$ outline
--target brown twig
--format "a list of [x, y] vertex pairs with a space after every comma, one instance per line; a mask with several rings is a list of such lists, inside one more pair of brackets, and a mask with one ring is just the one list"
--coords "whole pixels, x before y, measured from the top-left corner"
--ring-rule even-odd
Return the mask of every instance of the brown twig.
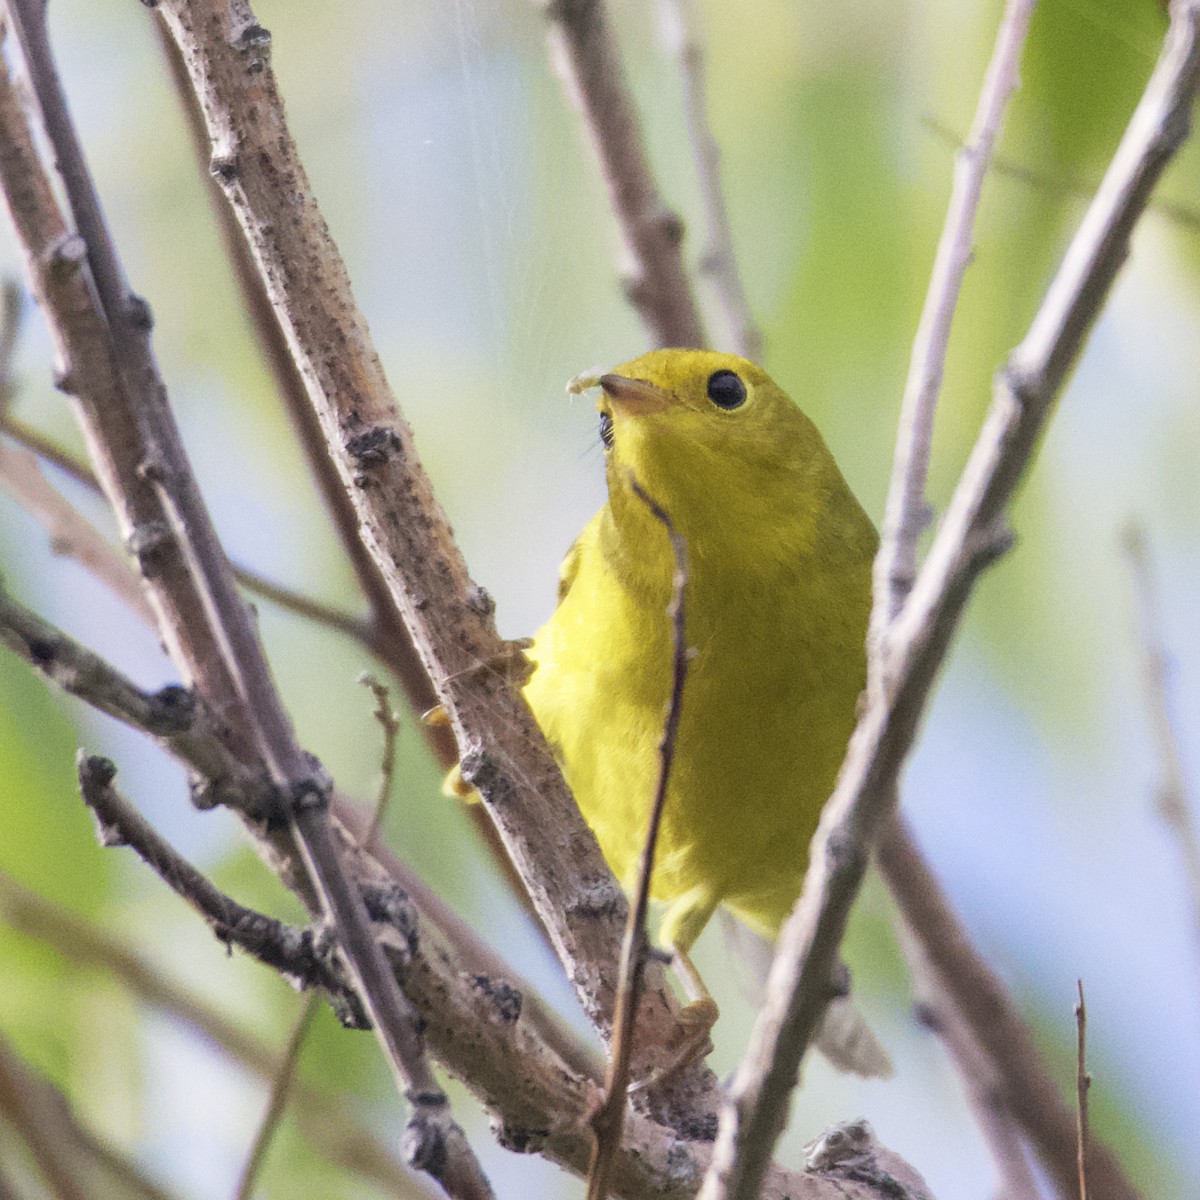
[[312, 993], [305, 1002], [290, 1035], [269, 1093], [268, 1102], [242, 1173], [236, 1193], [236, 1200], [251, 1200], [273, 1138], [281, 1123], [295, 1079], [301, 1053], [317, 1013], [320, 1001], [319, 993]]
[[381, 759], [381, 774], [371, 818], [364, 844], [366, 850], [373, 851], [385, 816], [394, 781], [396, 761], [396, 749], [400, 727], [398, 714], [391, 708], [389, 689], [368, 672], [362, 672], [357, 681], [370, 690], [375, 700], [374, 716], [382, 728], [384, 738]]
[[[385, 579], [361, 537], [357, 514], [340, 476], [316, 414], [308, 401], [304, 380], [290, 352], [286, 332], [282, 328], [234, 214], [210, 168], [211, 152], [204, 116], [179, 49], [162, 22], [154, 22], [172, 82], [184, 116], [198, 168], [251, 327], [335, 529], [368, 605], [370, 622], [354, 636], [365, 636], [367, 646], [397, 678], [414, 713], [424, 712], [436, 703], [436, 695]], [[440, 763], [448, 769], [458, 758], [451, 730], [441, 727], [423, 730]]]
[[724, 1103], [714, 1166], [701, 1191], [702, 1200], [745, 1198], [755, 1195], [772, 1148], [786, 1118], [786, 1105], [801, 1059], [824, 1008], [837, 951], [874, 842], [896, 803], [896, 780], [913, 741], [927, 698], [976, 579], [1008, 544], [1003, 524], [1006, 508], [1027, 467], [1055, 399], [1128, 252], [1131, 231], [1163, 169], [1185, 139], [1200, 72], [1200, 0], [1175, 3], [1162, 54], [1101, 185], [1026, 336], [997, 379], [995, 399], [938, 534], [907, 601], [889, 632], [888, 688], [875, 690], [855, 731], [834, 794], [824, 810], [812, 848], [803, 896], [781, 933], [770, 989], [747, 1052]]
[[1146, 536], [1140, 525], [1130, 524], [1125, 531], [1122, 540], [1135, 587], [1145, 701], [1158, 761], [1157, 808], [1173, 835], [1181, 855], [1193, 912], [1194, 934], [1200, 948], [1200, 838], [1187, 789], [1179, 739], [1172, 713], [1169, 684], [1169, 664]]
[[995, 1200], [1039, 1200], [1041, 1193], [1030, 1164], [1027, 1142], [1021, 1124], [1007, 1102], [1002, 1078], [990, 1056], [979, 1043], [972, 1027], [930, 963], [921, 940], [908, 930], [901, 930], [902, 940], [920, 996], [913, 1008], [920, 1023], [939, 1037], [964, 1086], [967, 1102], [996, 1168], [1000, 1183]]
[[1074, 1009], [1077, 1028], [1077, 1149], [1078, 1189], [1079, 1200], [1089, 1200], [1088, 1171], [1089, 1159], [1088, 1093], [1092, 1080], [1086, 1069], [1086, 1006], [1082, 982], [1080, 978], [1077, 982], [1079, 1000]]
[[685, 120], [703, 208], [706, 244], [699, 269], [711, 279], [736, 352], [755, 362], [761, 362], [764, 339], [751, 311], [733, 245], [732, 229], [720, 173], [721, 151], [710, 126], [708, 111], [705, 52], [698, 30], [699, 19], [693, 0], [661, 0], [669, 50], [678, 58], [683, 91]]
[[103, 846], [129, 846], [177, 894], [208, 922], [215, 936], [225, 944], [239, 946], [257, 960], [306, 987], [317, 986], [326, 991], [345, 1010], [357, 1013], [357, 1025], [365, 1024], [356, 995], [321, 952], [311, 931], [297, 929], [244, 907], [225, 895], [171, 847], [137, 811], [132, 808], [112, 785], [117, 771], [111, 760], [79, 751], [76, 759], [82, 799], [96, 818], [99, 838]]
[[4, 1044], [0, 1042], [0, 1113], [13, 1127], [30, 1153], [39, 1171], [56, 1200], [86, 1200], [92, 1193], [86, 1181], [87, 1171], [79, 1159], [78, 1148], [70, 1142], [61, 1141], [53, 1124], [42, 1110], [45, 1097], [32, 1087], [26, 1071], [19, 1069], [20, 1065]]
[[[318, 1008], [319, 996], [315, 993], [308, 998], [295, 1023], [270, 1090], [268, 1103], [244, 1168], [236, 1200], [251, 1200], [275, 1133], [281, 1124], [296, 1077], [299, 1061]], [[399, 718], [391, 708], [388, 688], [365, 671], [359, 677], [359, 682], [370, 689], [376, 702], [375, 716], [384, 730], [381, 778], [364, 847], [367, 852], [373, 851], [392, 788], [395, 766], [395, 750], [399, 729]]]
[[[163, 0], [156, 9], [179, 45], [204, 111], [213, 151], [213, 168], [255, 257], [344, 481], [352, 494], [363, 534], [400, 608], [460, 743], [462, 777], [481, 794], [586, 1010], [603, 1031], [609, 1029], [615, 993], [616, 953], [627, 905], [567, 790], [528, 707], [503, 677], [486, 666], [503, 660], [504, 647], [495, 633], [490, 597], [472, 583], [413, 446], [412, 435], [397, 408], [350, 288], [346, 270], [311, 194], [287, 125], [269, 62], [269, 37], [242, 3], [233, 8], [226, 0]], [[674, 1029], [675, 1005], [660, 967], [652, 963], [646, 974], [655, 1002], [643, 1005], [652, 1049], [666, 1045]], [[711, 1104], [715, 1080], [698, 1066], [675, 1081], [667, 1104], [684, 1092]]]
[[[23, 245], [33, 286], [53, 322], [64, 361], [70, 364], [90, 447], [159, 614], [159, 630], [187, 685], [194, 683], [221, 721], [223, 733], [246, 761], [258, 762], [276, 785], [289, 831], [316, 901], [332, 924], [399, 1088], [414, 1104], [412, 1156], [439, 1172], [439, 1182], [455, 1197], [491, 1196], [488, 1184], [429, 1067], [416, 1013], [401, 992], [373, 937], [360, 898], [345, 876], [328, 818], [329, 781], [298, 744], [271, 677], [253, 621], [242, 600], [191, 471], [150, 346], [148, 309], [129, 289], [105, 225], [49, 49], [42, 5], [36, 0], [11, 0], [9, 8], [83, 243], [68, 237], [12, 88], [6, 86], [4, 154], [0, 158], [8, 204]], [[82, 371], [77, 321], [81, 311], [100, 334], [99, 343], [89, 347], [97, 375]], [[71, 319], [61, 310], [59, 289], [71, 289]], [[102, 385], [112, 403], [98, 404], [91, 388]]]
[[623, 942], [611, 1051], [604, 1099], [591, 1120], [595, 1140], [587, 1178], [587, 1200], [604, 1200], [608, 1196], [614, 1159], [621, 1142], [627, 1102], [638, 1006], [649, 945], [646, 922], [659, 830], [664, 809], [676, 745], [688, 662], [684, 600], [688, 576], [685, 540], [675, 529], [668, 513], [646, 493], [638, 481], [631, 477], [631, 489], [663, 526], [674, 558], [671, 598], [666, 612], [673, 630], [672, 684], [658, 749], [660, 764]]
[[79, 512], [46, 478], [33, 454], [0, 440], [0, 485], [45, 531], [56, 554], [73, 559], [85, 568], [121, 602], [143, 621], [152, 624], [153, 615], [136, 573], [131, 571], [127, 560], [90, 521]]
[[[885, 829], [876, 852], [879, 868], [909, 930], [919, 943], [924, 961], [942, 989], [958, 1009], [994, 1072], [1007, 1108], [1020, 1125], [1045, 1170], [1062, 1196], [1072, 1195], [1076, 1185], [1076, 1119], [1059, 1086], [1046, 1067], [1031, 1030], [1015, 1008], [1003, 982], [977, 952], [955, 911], [950, 907], [902, 820], [894, 819]], [[1139, 1193], [1108, 1146], [1093, 1138], [1089, 1153], [1091, 1200], [1140, 1200]]]
[[1007, 104], [1019, 84], [1019, 62], [1035, 0], [1008, 0], [966, 145], [956, 155], [952, 193], [914, 343], [901, 406], [897, 439], [880, 544], [873, 570], [874, 593], [869, 640], [872, 688], [877, 691], [886, 685], [889, 628], [905, 601], [917, 572], [917, 542], [930, 517], [925, 492], [934, 417], [942, 381], [951, 328], [963, 281], [973, 253], [974, 223], [987, 171], [1000, 136]]
[[8, 596], [0, 585], [0, 642], [67, 692], [81, 698], [98, 710], [147, 734], [191, 768], [205, 785], [196, 798], [201, 801], [229, 803], [243, 812], [260, 814], [268, 809], [274, 796], [261, 778], [246, 769], [212, 732], [212, 721], [204, 714], [203, 705], [192, 693], [173, 685], [152, 693], [144, 691], [106, 661]]
[[541, 0], [550, 27], [549, 44], [552, 61], [579, 115], [597, 160], [621, 234], [625, 261], [625, 290], [654, 343], [659, 346], [701, 347], [707, 343], [682, 256], [684, 224], [665, 204], [653, 176], [638, 117], [603, 0]]

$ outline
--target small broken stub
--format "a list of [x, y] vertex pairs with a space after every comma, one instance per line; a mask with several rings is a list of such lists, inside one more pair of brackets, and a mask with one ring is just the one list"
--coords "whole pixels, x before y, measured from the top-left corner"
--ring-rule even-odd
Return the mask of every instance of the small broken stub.
[[380, 466], [402, 453], [403, 447], [400, 437], [394, 429], [386, 425], [377, 425], [368, 428], [347, 439], [345, 443], [346, 450], [361, 470]]

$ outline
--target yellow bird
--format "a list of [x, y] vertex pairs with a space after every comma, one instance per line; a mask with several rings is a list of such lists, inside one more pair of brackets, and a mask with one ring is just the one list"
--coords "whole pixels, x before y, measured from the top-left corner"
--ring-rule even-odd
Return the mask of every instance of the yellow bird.
[[[674, 564], [665, 530], [631, 488], [633, 479], [664, 509], [686, 542], [689, 575], [685, 597], [686, 629], [691, 655], [651, 891], [665, 906], [658, 941], [671, 949], [699, 1020], [711, 1023], [717, 1012], [689, 962], [688, 951], [719, 905], [772, 941], [801, 890], [812, 835], [843, 758], [865, 680], [865, 644], [876, 533], [813, 424], [761, 368], [737, 356], [706, 351], [670, 349], [651, 352], [602, 375], [575, 380], [573, 391], [598, 385], [600, 436], [605, 448], [608, 499], [571, 548], [561, 569], [558, 607], [527, 653], [535, 668], [523, 691], [611, 868], [626, 888], [634, 882], [659, 766], [658, 750], [672, 678], [672, 632], [667, 615]], [[868, 1049], [842, 1065], [879, 1074], [887, 1063]], [[860, 1027], [851, 1042], [873, 1039]]]

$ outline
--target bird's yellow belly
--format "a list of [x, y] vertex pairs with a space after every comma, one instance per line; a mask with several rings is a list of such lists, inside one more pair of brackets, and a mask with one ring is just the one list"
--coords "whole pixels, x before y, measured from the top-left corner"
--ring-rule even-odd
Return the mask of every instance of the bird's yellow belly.
[[[688, 946], [721, 902], [767, 937], [773, 937], [799, 891], [821, 806], [831, 791], [853, 721], [862, 670], [847, 669], [842, 639], [815, 635], [808, 621], [803, 629], [781, 628], [778, 620], [742, 620], [713, 625], [693, 618], [687, 638], [695, 648], [684, 691], [680, 725], [652, 884], [652, 896], [669, 904], [661, 939]], [[634, 881], [660, 765], [659, 749], [671, 679], [670, 631], [663, 607], [636, 605], [618, 593], [582, 606], [590, 636], [580, 637], [571, 603], [580, 593], [579, 582], [534, 645], [537, 668], [525, 692], [541, 725], [558, 753], [567, 780], [613, 871], [627, 888]], [[606, 649], [583, 660], [574, 651], [581, 644]]]

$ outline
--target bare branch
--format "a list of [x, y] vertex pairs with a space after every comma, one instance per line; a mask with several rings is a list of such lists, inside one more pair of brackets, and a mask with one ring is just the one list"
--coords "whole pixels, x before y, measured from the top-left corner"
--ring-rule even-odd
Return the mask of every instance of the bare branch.
[[[357, 998], [317, 948], [311, 932], [294, 928], [250, 910], [227, 897], [170, 846], [137, 811], [124, 800], [112, 785], [117, 770], [111, 761], [99, 756], [87, 756], [81, 749], [76, 758], [82, 798], [95, 817], [102, 846], [130, 846], [165, 883], [207, 921], [219, 941], [240, 947], [264, 964], [299, 982], [302, 987], [320, 986], [345, 1007], [357, 1007]], [[365, 1025], [361, 1011], [356, 1024]]]
[[1055, 397], [1125, 257], [1133, 227], [1166, 163], [1184, 141], [1200, 72], [1200, 0], [1175, 4], [1163, 51], [1119, 148], [1029, 331], [998, 380], [996, 397], [935, 542], [907, 601], [889, 632], [889, 687], [875, 690], [854, 734], [834, 793], [824, 810], [812, 848], [804, 892], [782, 932], [764, 1007], [724, 1105], [713, 1169], [700, 1194], [706, 1200], [755, 1196], [769, 1153], [786, 1120], [786, 1105], [800, 1062], [825, 1005], [837, 951], [874, 842], [896, 803], [896, 780], [910, 748], [930, 690], [976, 578], [1007, 544], [1001, 525], [1005, 508], [1028, 464]]
[[1082, 982], [1081, 978], [1077, 981], [1079, 1000], [1075, 1007], [1075, 1014], [1077, 1029], [1077, 1157], [1079, 1200], [1089, 1200], [1088, 1173], [1089, 1149], [1088, 1106], [1087, 1099], [1092, 1080], [1086, 1069], [1086, 1006]]
[[721, 151], [709, 123], [704, 46], [698, 32], [699, 19], [694, 0], [662, 0], [661, 5], [669, 49], [677, 56], [684, 95], [684, 114], [703, 207], [706, 245], [701, 258], [701, 271], [712, 280], [718, 301], [732, 337], [732, 345], [738, 354], [755, 362], [762, 361], [763, 337], [751, 311], [733, 246], [732, 230], [721, 180], [720, 165]]
[[965, 1088], [967, 1102], [996, 1168], [1001, 1183], [995, 1200], [1040, 1200], [1041, 1192], [1030, 1165], [1027, 1143], [1020, 1122], [1007, 1103], [1002, 1079], [988, 1055], [978, 1043], [973, 1029], [929, 963], [922, 945], [924, 938], [910, 934], [903, 938], [916, 979], [920, 997], [914, 1007], [918, 1020], [940, 1038]]
[[10, 598], [0, 586], [0, 642], [70, 694], [80, 697], [97, 709], [149, 735], [193, 769], [205, 782], [194, 798], [203, 803], [229, 803], [246, 813], [259, 814], [267, 810], [273, 797], [261, 777], [247, 770], [215, 735], [211, 716], [193, 694], [173, 685], [152, 693], [142, 690], [109, 663]]
[[[878, 864], [903, 917], [934, 977], [963, 1017], [996, 1075], [1006, 1106], [1020, 1124], [1045, 1169], [1063, 1197], [1073, 1194], [1076, 1186], [1076, 1118], [1038, 1050], [1031, 1030], [1014, 1007], [1007, 988], [972, 946], [968, 934], [940, 890], [902, 821], [895, 819], [887, 825], [878, 845]], [[1139, 1194], [1109, 1147], [1093, 1138], [1090, 1150], [1091, 1200], [1139, 1200]]]
[[1182, 858], [1193, 909], [1194, 932], [1200, 947], [1200, 838], [1187, 789], [1179, 740], [1173, 719], [1168, 682], [1168, 658], [1145, 532], [1139, 525], [1129, 525], [1122, 539], [1135, 585], [1141, 646], [1145, 702], [1157, 753], [1160, 775], [1157, 791], [1158, 809], [1176, 841]]
[[613, 1163], [622, 1138], [635, 1034], [635, 1022], [649, 946], [646, 923], [657, 844], [676, 745], [688, 662], [685, 623], [684, 597], [688, 575], [685, 540], [675, 529], [667, 512], [646, 493], [637, 480], [631, 477], [631, 488], [664, 528], [675, 562], [670, 603], [666, 614], [673, 627], [672, 683], [659, 746], [660, 765], [623, 941], [610, 1062], [605, 1085], [605, 1099], [590, 1121], [596, 1138], [588, 1173], [587, 1200], [604, 1200], [608, 1194]]
[[603, 0], [541, 0], [550, 25], [549, 46], [553, 63], [578, 113], [597, 159], [623, 241], [626, 293], [656, 346], [702, 347], [707, 343], [682, 256], [684, 227], [680, 217], [666, 206], [653, 177], [638, 117]]
[[[211, 152], [203, 114], [178, 46], [161, 22], [154, 23], [184, 115], [198, 168], [250, 323], [341, 543], [371, 611], [368, 648], [387, 665], [400, 683], [414, 713], [424, 712], [436, 703], [436, 695], [385, 579], [361, 537], [357, 514], [340, 476], [316, 413], [308, 401], [303, 377], [291, 355], [289, 345], [233, 211], [210, 169]], [[450, 767], [458, 758], [450, 729], [438, 728], [423, 731], [443, 767]]]
[[[491, 598], [472, 583], [415, 452], [410, 430], [398, 411], [338, 254], [312, 195], [291, 139], [269, 64], [269, 36], [241, 3], [234, 8], [225, 0], [165, 0], [156, 8], [179, 45], [203, 108], [213, 148], [213, 170], [241, 224], [354, 503], [365, 537], [408, 626], [458, 738], [463, 776], [481, 794], [586, 1010], [602, 1030], [608, 1030], [615, 996], [616, 956], [626, 905], [523, 699], [488, 665], [503, 661], [504, 649], [494, 630]], [[657, 963], [647, 971], [654, 1001], [642, 1005], [650, 1051], [668, 1042], [676, 1006]], [[709, 1103], [715, 1081], [697, 1067], [674, 1083], [673, 1097], [685, 1090]]]
[[381, 761], [381, 774], [364, 847], [369, 852], [375, 849], [379, 831], [385, 815], [394, 779], [396, 760], [396, 746], [400, 728], [398, 714], [391, 708], [389, 692], [386, 686], [369, 673], [363, 672], [358, 681], [370, 690], [375, 700], [376, 706], [373, 714], [383, 730], [384, 740]]
[[31, 1087], [28, 1076], [4, 1043], [0, 1041], [0, 1112], [17, 1130], [53, 1195], [62, 1200], [87, 1200], [91, 1193], [86, 1181], [86, 1170], [80, 1161], [78, 1147], [58, 1139], [54, 1125], [43, 1110], [46, 1095]]
[[278, 1071], [272, 1083], [267, 1105], [240, 1179], [235, 1200], [251, 1200], [273, 1138], [281, 1122], [295, 1078], [301, 1052], [319, 1007], [319, 994], [313, 993], [306, 1000], [290, 1034]]
[[900, 610], [916, 577], [918, 540], [930, 518], [925, 489], [935, 413], [953, 321], [963, 280], [973, 252], [973, 230], [983, 182], [1002, 128], [1005, 109], [1019, 82], [1019, 61], [1035, 0], [1008, 0], [967, 143], [956, 155], [952, 193], [913, 347], [902, 403], [896, 446], [879, 550], [874, 565], [874, 598], [870, 633], [872, 685], [876, 690], [885, 684], [888, 663], [887, 630]]
[[[399, 1087], [413, 1105], [422, 1140], [411, 1148], [453, 1196], [488, 1196], [491, 1192], [427, 1063], [416, 1012], [400, 990], [371, 932], [361, 900], [345, 876], [328, 819], [329, 779], [300, 748], [275, 688], [251, 616], [243, 603], [192, 474], [150, 349], [148, 311], [130, 292], [108, 235], [49, 51], [43, 8], [36, 0], [11, 0], [10, 10], [84, 245], [68, 237], [12, 87], [3, 79], [4, 150], [0, 163], [8, 206], [24, 250], [31, 281], [51, 321], [64, 361], [71, 362], [90, 448], [159, 614], [159, 629], [186, 682], [195, 685], [221, 719], [227, 737], [248, 761], [259, 761], [273, 780], [311, 888], [331, 921]], [[98, 337], [87, 347], [95, 373], [81, 370], [80, 340], [83, 323]], [[102, 387], [108, 403], [95, 403], [94, 386]], [[104, 313], [93, 310], [92, 295], [98, 295]], [[63, 246], [76, 246], [64, 259]]]
[[[91, 541], [75, 530], [75, 523], [85, 520], [55, 490], [49, 489], [57, 499], [43, 523], [58, 553], [70, 553], [124, 599], [123, 591], [129, 594], [128, 602], [146, 624], [153, 626], [154, 617], [141, 595], [136, 575], [124, 558], [119, 559], [97, 531], [94, 538], [105, 548], [105, 561], [97, 564], [92, 557], [79, 552], [77, 546], [91, 550]], [[236, 579], [249, 591], [305, 619], [355, 639], [373, 653], [377, 653], [374, 632], [368, 622], [352, 614], [281, 585], [253, 569], [233, 563], [232, 568]], [[87, 464], [41, 433], [13, 417], [0, 415], [0, 431], [41, 459], [52, 464], [86, 487], [102, 495], [103, 489]], [[0, 441], [0, 480], [12, 480], [16, 472], [8, 465], [5, 446]], [[34, 516], [40, 516], [32, 498], [20, 501]], [[111, 583], [108, 577], [111, 572], [116, 577]]]
[[45, 530], [56, 553], [76, 560], [144, 622], [153, 625], [153, 616], [136, 574], [130, 570], [127, 560], [116, 552], [109, 542], [44, 476], [35, 457], [27, 451], [6, 444], [0, 439], [0, 484]]

